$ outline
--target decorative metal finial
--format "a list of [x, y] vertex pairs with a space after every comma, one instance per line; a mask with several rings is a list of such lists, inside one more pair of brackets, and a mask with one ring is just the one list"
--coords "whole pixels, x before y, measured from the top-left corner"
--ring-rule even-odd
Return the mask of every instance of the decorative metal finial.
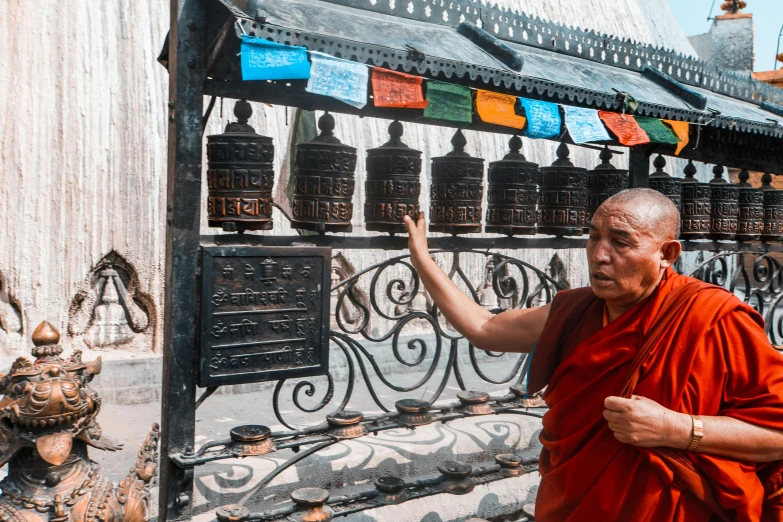
[[739, 172], [738, 176], [739, 184], [740, 187], [750, 187], [752, 186], [748, 181], [750, 177], [749, 173], [747, 169], [743, 169]]
[[762, 175], [761, 180], [762, 184], [762, 188], [767, 189], [771, 189], [772, 187], [771, 188], [772, 177], [770, 173], [766, 172]]
[[727, 0], [721, 4], [720, 8], [728, 14], [737, 14], [746, 7], [747, 3], [742, 0]]
[[661, 154], [657, 154], [659, 155], [653, 160], [653, 165], [656, 169], [654, 175], [667, 176], [669, 175], [665, 172], [663, 170], [667, 164], [665, 158]]
[[712, 184], [724, 184], [728, 182], [723, 178], [724, 168], [722, 165], [715, 165], [712, 170], [714, 177], [710, 182]]
[[461, 130], [458, 129], [453, 136], [451, 140], [451, 143], [454, 149], [446, 155], [448, 156], [465, 156], [469, 155], [464, 150], [467, 144], [467, 140]]
[[697, 172], [697, 169], [691, 160], [689, 160], [683, 171], [686, 177], [685, 180], [692, 182], [695, 182], [695, 176]]
[[35, 330], [32, 336], [33, 343], [36, 347], [54, 345], [58, 344], [60, 340], [60, 333], [56, 328], [47, 321], [42, 321]]

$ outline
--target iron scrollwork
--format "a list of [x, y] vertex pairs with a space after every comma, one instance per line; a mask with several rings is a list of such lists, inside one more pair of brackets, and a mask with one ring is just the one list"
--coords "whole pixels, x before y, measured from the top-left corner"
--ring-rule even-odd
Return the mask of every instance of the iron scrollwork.
[[694, 278], [726, 288], [761, 314], [764, 319], [766, 333], [772, 345], [780, 345], [783, 338], [783, 258], [777, 253], [751, 252], [724, 252], [717, 254], [700, 264], [691, 274]]
[[[354, 381], [360, 375], [368, 393], [380, 410], [386, 413], [395, 411], [394, 405], [384, 402], [377, 388], [382, 387], [400, 394], [417, 393], [430, 404], [439, 399], [452, 375], [461, 390], [467, 390], [465, 369], [458, 356], [461, 343], [467, 342], [467, 355], [475, 377], [490, 385], [521, 384], [526, 376], [526, 355], [489, 352], [473, 346], [449, 325], [438, 308], [431, 302], [407, 254], [392, 258], [361, 271], [334, 285], [332, 306], [335, 316], [330, 338], [334, 355], [344, 358], [345, 386], [338, 403], [332, 371], [326, 374], [322, 398], [312, 405], [305, 404], [305, 397], [315, 397], [318, 390], [315, 380], [296, 379], [289, 399], [300, 413], [317, 413], [331, 404], [329, 411], [344, 411], [355, 390]], [[444, 267], [449, 277], [474, 301], [494, 314], [512, 308], [526, 308], [549, 303], [562, 285], [543, 271], [525, 262], [505, 255], [480, 251], [443, 251], [433, 251], [434, 256]], [[279, 380], [275, 388], [272, 405], [278, 422], [292, 430], [296, 427], [283, 416], [282, 397], [287, 380]], [[485, 278], [477, 284], [467, 277], [465, 266], [476, 257], [485, 264]], [[390, 364], [421, 375], [413, 382], [399, 383], [385, 370]], [[481, 363], [504, 357], [509, 359], [508, 372], [501, 376], [492, 376]], [[390, 349], [390, 358], [384, 361], [382, 349]]]

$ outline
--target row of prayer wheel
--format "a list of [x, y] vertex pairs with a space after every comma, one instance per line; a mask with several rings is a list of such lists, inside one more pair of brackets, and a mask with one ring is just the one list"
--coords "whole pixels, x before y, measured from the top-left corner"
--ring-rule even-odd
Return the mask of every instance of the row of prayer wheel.
[[[560, 236], [580, 236], [585, 232], [593, 214], [608, 197], [628, 187], [629, 172], [611, 165], [612, 151], [605, 147], [600, 153], [601, 163], [592, 171], [572, 165], [564, 142], [557, 150], [557, 161], [545, 168], [524, 159], [521, 139], [515, 135], [509, 142], [510, 151], [502, 160], [489, 163], [486, 222], [485, 232], [513, 235], [545, 234]], [[722, 178], [723, 167], [714, 167], [715, 177], [710, 183], [697, 183], [692, 162], [685, 168], [685, 180], [664, 173], [665, 161], [660, 155], [654, 162], [656, 172], [650, 176], [650, 186], [670, 197], [682, 212], [682, 239], [780, 240], [783, 235], [783, 194], [770, 186], [771, 177], [766, 174], [763, 189], [753, 189], [747, 182], [747, 171], [743, 171], [740, 185], [732, 185]], [[227, 126], [223, 134], [208, 136], [208, 225], [234, 231], [272, 229], [273, 149], [271, 138], [258, 135], [247, 122], [251, 114], [250, 104], [240, 100], [234, 108], [238, 121]], [[355, 186], [356, 149], [340, 142], [334, 135], [335, 119], [326, 112], [319, 120], [320, 135], [313, 140], [295, 145], [294, 184], [291, 227], [320, 232], [350, 232], [353, 209], [352, 199]], [[419, 212], [421, 153], [401, 142], [403, 127], [397, 120], [389, 126], [390, 142], [367, 151], [365, 218], [367, 230], [395, 233], [404, 231], [403, 216], [415, 217]], [[443, 157], [433, 158], [429, 231], [459, 234], [482, 232], [484, 160], [465, 153], [466, 139], [458, 130], [451, 141], [454, 149]]]

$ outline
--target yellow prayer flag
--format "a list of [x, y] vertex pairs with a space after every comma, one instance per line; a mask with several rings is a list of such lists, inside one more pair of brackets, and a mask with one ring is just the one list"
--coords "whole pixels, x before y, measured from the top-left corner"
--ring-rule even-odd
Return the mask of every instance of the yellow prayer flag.
[[517, 129], [521, 129], [525, 126], [526, 118], [515, 113], [515, 106], [517, 99], [515, 96], [496, 93], [478, 89], [476, 99], [476, 108], [481, 120], [488, 123], [510, 127]]
[[671, 127], [680, 140], [675, 151], [675, 155], [679, 155], [682, 150], [689, 142], [689, 123], [681, 121], [669, 120], [664, 119], [663, 121]]

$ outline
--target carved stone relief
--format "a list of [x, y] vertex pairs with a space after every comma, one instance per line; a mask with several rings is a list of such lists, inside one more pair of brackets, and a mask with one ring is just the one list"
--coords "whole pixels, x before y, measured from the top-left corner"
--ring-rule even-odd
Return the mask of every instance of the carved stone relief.
[[78, 292], [72, 302], [69, 314], [68, 334], [73, 338], [82, 340], [89, 347], [96, 350], [117, 349], [136, 352], [151, 351], [154, 345], [155, 324], [154, 304], [150, 296], [140, 291], [138, 275], [134, 267], [113, 250], [103, 258], [92, 270], [84, 289]]
[[7, 281], [3, 273], [0, 271], [0, 351], [7, 353], [22, 346], [22, 338], [24, 331], [22, 309], [20, 304], [9, 291]]

